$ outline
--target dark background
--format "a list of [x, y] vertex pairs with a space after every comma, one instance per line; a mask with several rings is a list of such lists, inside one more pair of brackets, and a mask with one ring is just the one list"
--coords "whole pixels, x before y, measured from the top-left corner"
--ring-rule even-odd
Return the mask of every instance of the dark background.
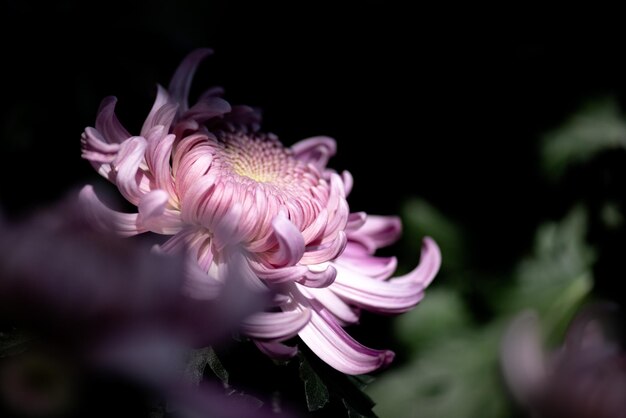
[[[574, 20], [560, 12], [550, 16], [543, 10], [420, 9], [382, 1], [324, 3], [320, 2], [218, 2], [189, 0], [160, 2], [4, 2], [1, 13], [3, 88], [0, 121], [3, 161], [0, 165], [1, 206], [8, 216], [17, 216], [98, 177], [80, 156], [79, 138], [84, 127], [93, 124], [100, 99], [111, 94], [119, 97], [118, 113], [124, 124], [136, 132], [152, 104], [156, 83], [166, 84], [182, 57], [196, 47], [212, 47], [217, 53], [200, 67], [195, 86], [199, 90], [210, 85], [223, 85], [230, 103], [256, 105], [264, 110], [265, 129], [277, 133], [286, 145], [312, 135], [324, 134], [337, 138], [339, 151], [332, 164], [338, 169], [350, 169], [356, 180], [351, 202], [353, 209], [384, 214], [396, 214], [407, 197], [420, 196], [459, 221], [472, 235], [472, 246], [466, 250], [482, 270], [503, 271], [529, 247], [537, 223], [562, 216], [577, 195], [590, 199], [598, 192], [596, 178], [576, 177], [558, 187], [545, 183], [539, 167], [538, 141], [545, 131], [556, 127], [588, 99], [608, 95], [623, 101], [625, 91], [624, 37], [618, 23], [607, 20], [610, 10], [599, 15], [583, 9], [584, 18]], [[619, 193], [619, 183], [602, 186]], [[619, 168], [622, 155], [608, 164]], [[601, 177], [604, 167], [595, 167], [594, 176]]]

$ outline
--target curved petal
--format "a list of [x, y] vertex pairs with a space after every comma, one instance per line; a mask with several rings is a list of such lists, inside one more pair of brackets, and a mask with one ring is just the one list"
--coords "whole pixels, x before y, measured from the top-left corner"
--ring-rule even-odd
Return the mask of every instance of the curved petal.
[[354, 181], [353, 182], [353, 177], [349, 171], [345, 170], [342, 173], [342, 177], [346, 196], [348, 196], [352, 190]]
[[142, 197], [139, 203], [138, 208], [139, 215], [136, 221], [146, 229], [156, 233], [171, 235], [178, 233], [183, 228], [183, 224], [178, 213], [166, 209], [167, 204], [170, 196], [163, 190], [153, 190]]
[[282, 343], [278, 342], [265, 342], [254, 340], [253, 341], [260, 351], [266, 355], [277, 360], [281, 360], [285, 361], [290, 359], [294, 357], [298, 352], [298, 346], [288, 346]]
[[168, 89], [174, 102], [179, 104], [180, 113], [185, 113], [188, 109], [188, 97], [191, 85], [192, 79], [198, 66], [202, 60], [213, 53], [212, 49], [205, 48], [203, 49], [197, 49], [188, 54], [183, 60], [175, 72], [169, 85]]
[[110, 143], [120, 143], [132, 136], [130, 134], [122, 125], [115, 114], [115, 108], [117, 101], [117, 97], [109, 96], [102, 100], [97, 116], [95, 124], [95, 128], [102, 134], [106, 141]]
[[242, 333], [252, 338], [263, 340], [285, 340], [294, 336], [308, 323], [311, 317], [311, 309], [295, 309], [297, 310], [282, 312], [262, 312], [254, 314], [242, 321], [241, 329]]
[[421, 301], [424, 295], [423, 290], [419, 283], [413, 282], [398, 282], [395, 280], [383, 281], [374, 279], [364, 275], [359, 274], [351, 270], [341, 266], [336, 266], [338, 273], [334, 283], [330, 289], [339, 296], [346, 300], [350, 303], [368, 310], [383, 313], [396, 314], [408, 311]]
[[163, 136], [165, 129], [161, 125], [157, 125], [149, 134], [147, 138], [147, 149], [145, 155], [147, 165], [153, 177], [156, 188], [163, 189], [167, 192], [169, 197], [174, 201], [177, 201], [172, 179], [170, 162], [171, 156], [172, 146], [176, 138], [175, 135], [167, 135]]
[[359, 343], [346, 333], [328, 313], [314, 309], [312, 313], [310, 322], [298, 333], [300, 337], [315, 354], [328, 364], [341, 372], [351, 375], [365, 374], [387, 365], [394, 359], [394, 352], [387, 350], [377, 350], [366, 347]]
[[143, 125], [141, 131], [141, 136], [147, 137], [148, 132], [154, 127], [158, 125], [164, 126], [165, 133], [169, 132], [170, 127], [177, 113], [177, 104], [172, 103], [168, 92], [161, 86], [157, 84], [157, 96], [152, 108]]
[[146, 141], [143, 137], [132, 137], [121, 144], [120, 151], [112, 165], [115, 169], [116, 173], [116, 183], [121, 193], [127, 200], [135, 205], [138, 204], [142, 194], [137, 180], [139, 167], [144, 158], [145, 151], [147, 146]]
[[286, 266], [295, 265], [302, 258], [305, 248], [304, 239], [301, 233], [284, 214], [279, 213], [272, 222], [275, 236], [278, 242], [278, 251], [270, 255], [269, 260], [272, 264], [279, 266]]
[[358, 242], [373, 254], [376, 249], [392, 244], [399, 238], [402, 230], [401, 222], [399, 218], [394, 216], [384, 216], [368, 215], [363, 225], [358, 230], [347, 230], [349, 240]]
[[396, 257], [381, 257], [370, 255], [368, 251], [360, 245], [353, 242], [348, 242], [345, 249], [340, 256], [332, 262], [341, 265], [361, 274], [380, 280], [384, 280], [390, 278], [397, 268], [397, 261]]
[[393, 279], [394, 281], [401, 282], [412, 282], [419, 283], [423, 289], [429, 285], [439, 270], [442, 259], [439, 247], [433, 239], [429, 237], [425, 237], [423, 240], [422, 251], [419, 265], [411, 272], [405, 275]]
[[340, 255], [347, 245], [347, 241], [346, 234], [342, 231], [340, 231], [336, 239], [330, 243], [305, 251], [300, 261], [303, 264], [319, 264], [331, 261]]
[[330, 137], [322, 136], [318, 136], [306, 139], [305, 139], [298, 142], [291, 147], [294, 154], [294, 157], [306, 163], [309, 163], [315, 166], [320, 170], [325, 168], [329, 160], [336, 152], [336, 141]]
[[334, 316], [341, 325], [353, 324], [359, 322], [359, 315], [355, 308], [350, 306], [333, 292], [328, 288], [314, 288], [297, 286], [298, 290], [306, 297], [309, 299], [314, 299], [323, 305], [326, 310]]
[[86, 215], [93, 224], [100, 230], [110, 232], [114, 232], [122, 236], [132, 236], [147, 231], [143, 228], [139, 227], [138, 218], [138, 214], [131, 214], [115, 211], [107, 207], [97, 196], [94, 191], [92, 186], [88, 185], [83, 187], [79, 195], [79, 200], [85, 209]]
[[230, 104], [224, 99], [217, 97], [211, 97], [211, 98], [198, 102], [187, 111], [182, 117], [184, 119], [192, 119], [199, 123], [202, 123], [215, 117], [221, 116], [230, 112], [231, 108]]

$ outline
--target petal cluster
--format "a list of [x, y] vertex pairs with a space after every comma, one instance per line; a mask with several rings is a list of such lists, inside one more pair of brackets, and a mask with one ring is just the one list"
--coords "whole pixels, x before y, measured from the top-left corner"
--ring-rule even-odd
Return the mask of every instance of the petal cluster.
[[297, 349], [282, 343], [297, 335], [321, 358], [336, 369], [349, 374], [367, 373], [389, 363], [393, 357], [392, 351], [366, 348], [347, 334], [343, 327], [358, 322], [360, 309], [389, 314], [397, 314], [411, 309], [422, 299], [425, 289], [437, 273], [441, 260], [439, 249], [433, 240], [425, 238], [419, 267], [404, 276], [392, 277], [396, 267], [396, 258], [375, 256], [376, 250], [397, 240], [402, 229], [397, 217], [371, 216], [361, 212], [351, 213], [347, 201], [353, 180], [348, 172], [338, 173], [326, 166], [336, 151], [336, 141], [327, 137], [313, 137], [286, 148], [274, 134], [261, 132], [259, 112], [246, 106], [232, 106], [221, 98], [222, 89], [212, 88], [200, 95], [196, 103], [190, 107], [188, 97], [192, 78], [198, 65], [212, 51], [204, 49], [192, 52], [180, 65], [167, 89], [159, 87], [156, 100], [138, 135], [131, 135], [115, 116], [115, 98], [103, 100], [94, 127], [86, 128], [82, 137], [83, 155], [100, 174], [116, 185], [122, 195], [137, 208], [137, 213], [122, 213], [106, 208], [89, 185], [82, 190], [82, 198], [93, 221], [101, 227], [126, 236], [149, 232], [172, 236], [159, 249], [166, 252], [189, 251], [185, 292], [200, 300], [218, 295], [232, 265], [237, 265], [246, 284], [259, 291], [270, 290], [274, 296], [274, 306], [243, 321], [243, 330], [267, 355], [282, 358], [294, 355]]

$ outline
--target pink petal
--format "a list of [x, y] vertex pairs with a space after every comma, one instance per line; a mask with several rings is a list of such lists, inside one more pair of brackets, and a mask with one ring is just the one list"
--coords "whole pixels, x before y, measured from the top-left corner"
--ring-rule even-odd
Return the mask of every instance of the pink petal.
[[270, 255], [269, 261], [276, 266], [286, 266], [295, 265], [302, 257], [305, 248], [304, 239], [301, 233], [284, 214], [279, 213], [272, 222], [275, 236], [278, 242], [278, 251]]
[[387, 365], [394, 359], [394, 352], [387, 350], [375, 350], [362, 345], [349, 336], [331, 316], [323, 311], [313, 310], [311, 320], [298, 334], [311, 350], [317, 354], [323, 361], [341, 372], [351, 375], [365, 374]]
[[115, 211], [109, 208], [100, 201], [94, 191], [92, 186], [88, 185], [83, 187], [79, 195], [80, 202], [84, 205], [85, 211], [91, 222], [99, 229], [105, 231], [111, 231], [123, 236], [132, 236], [146, 231], [145, 229], [138, 226], [138, 214], [128, 214]]
[[398, 260], [394, 257], [379, 257], [370, 255], [368, 251], [360, 245], [353, 242], [348, 242], [344, 251], [334, 262], [335, 263], [348, 268], [358, 273], [380, 280], [385, 280], [392, 276], [396, 269]]
[[364, 275], [359, 274], [351, 270], [341, 266], [336, 266], [338, 273], [331, 290], [338, 295], [352, 304], [374, 312], [394, 314], [405, 312], [413, 308], [423, 297], [423, 289], [418, 283], [410, 282], [397, 282], [396, 280], [382, 281], [374, 279]]
[[272, 358], [285, 361], [290, 359], [294, 357], [298, 352], [297, 346], [292, 347], [286, 345], [279, 342], [265, 342], [254, 340], [253, 341], [260, 351], [266, 355]]
[[411, 282], [418, 283], [422, 289], [426, 288], [432, 281], [439, 270], [442, 259], [440, 249], [434, 240], [428, 236], [423, 239], [422, 251], [419, 265], [411, 272], [405, 275], [393, 279], [394, 281], [401, 282]]
[[175, 72], [169, 85], [168, 89], [174, 102], [179, 104], [181, 113], [184, 113], [188, 108], [188, 97], [193, 77], [198, 66], [202, 60], [213, 53], [213, 50], [204, 48], [206, 49], [197, 49], [186, 56], [181, 63]]
[[112, 164], [116, 171], [116, 183], [123, 196], [130, 202], [136, 205], [138, 204], [142, 194], [140, 191], [137, 179], [140, 164], [143, 160], [146, 147], [146, 140], [142, 137], [132, 137], [122, 143], [120, 147], [120, 151]]
[[326, 310], [333, 315], [341, 325], [353, 324], [358, 322], [359, 316], [355, 309], [349, 305], [328, 288], [306, 288], [301, 286], [297, 286], [298, 290], [306, 297], [309, 299], [314, 299], [323, 305]]
[[358, 230], [348, 230], [348, 236], [349, 240], [358, 242], [366, 248], [372, 254], [379, 248], [384, 247], [393, 243], [399, 238], [402, 228], [400, 218], [393, 216], [382, 216], [368, 215], [364, 224]]
[[192, 119], [200, 123], [207, 121], [215, 117], [221, 116], [230, 112], [231, 108], [230, 104], [225, 100], [218, 97], [211, 97], [213, 98], [206, 99], [197, 103], [188, 110], [182, 117], [184, 119]]
[[303, 237], [306, 245], [321, 238], [322, 235], [325, 231], [328, 221], [328, 212], [326, 209], [322, 209], [319, 213], [314, 221], [302, 231]]
[[353, 177], [350, 172], [346, 171], [342, 171], [342, 177], [346, 196], [348, 196], [350, 193], [353, 187]]
[[311, 311], [308, 309], [297, 309], [297, 310], [282, 312], [263, 312], [254, 314], [245, 319], [242, 323], [241, 328], [242, 333], [250, 337], [263, 340], [284, 340], [295, 336], [309, 321], [311, 317]]
[[162, 86], [158, 85], [157, 88], [158, 89], [156, 98], [152, 108], [143, 125], [141, 131], [141, 136], [147, 137], [148, 132], [154, 127], [158, 125], [164, 126], [165, 133], [168, 133], [171, 125], [176, 115], [177, 109], [177, 105], [171, 101], [169, 94]]
[[145, 155], [147, 165], [154, 179], [156, 188], [163, 189], [167, 192], [169, 197], [174, 201], [177, 201], [172, 179], [170, 162], [171, 156], [172, 146], [176, 137], [173, 135], [163, 135], [165, 131], [163, 125], [158, 125], [150, 131], [147, 137], [147, 149]]
[[105, 98], [101, 103], [96, 120], [95, 127], [102, 135], [107, 142], [112, 143], [121, 143], [131, 137], [127, 130], [122, 126], [115, 114], [115, 107], [117, 100], [117, 98], [111, 96]]
[[306, 250], [300, 260], [301, 264], [319, 264], [331, 261], [338, 257], [346, 247], [347, 241], [346, 234], [342, 231], [340, 231], [336, 239], [330, 243], [319, 246]]
[[364, 212], [356, 212], [349, 214], [346, 226], [346, 231], [355, 231], [362, 227], [365, 223], [367, 219], [367, 214]]
[[329, 159], [336, 153], [336, 143], [334, 139], [323, 136], [317, 136], [300, 141], [292, 146], [291, 148], [294, 153], [294, 157], [306, 163], [311, 163], [319, 169], [321, 170], [325, 168]]
[[178, 212], [174, 212], [166, 209], [167, 204], [170, 196], [163, 190], [153, 190], [142, 197], [139, 203], [138, 208], [139, 215], [137, 221], [144, 228], [153, 232], [162, 234], [171, 235], [178, 233], [183, 227], [182, 221]]

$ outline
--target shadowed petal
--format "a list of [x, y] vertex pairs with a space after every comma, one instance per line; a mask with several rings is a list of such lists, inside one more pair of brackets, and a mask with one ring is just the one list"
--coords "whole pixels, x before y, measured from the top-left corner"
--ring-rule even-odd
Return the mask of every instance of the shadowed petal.
[[295, 336], [309, 321], [311, 317], [311, 311], [307, 309], [296, 310], [283, 312], [267, 312], [257, 313], [245, 319], [242, 323], [241, 329], [243, 333], [251, 337], [263, 340], [284, 340]]

